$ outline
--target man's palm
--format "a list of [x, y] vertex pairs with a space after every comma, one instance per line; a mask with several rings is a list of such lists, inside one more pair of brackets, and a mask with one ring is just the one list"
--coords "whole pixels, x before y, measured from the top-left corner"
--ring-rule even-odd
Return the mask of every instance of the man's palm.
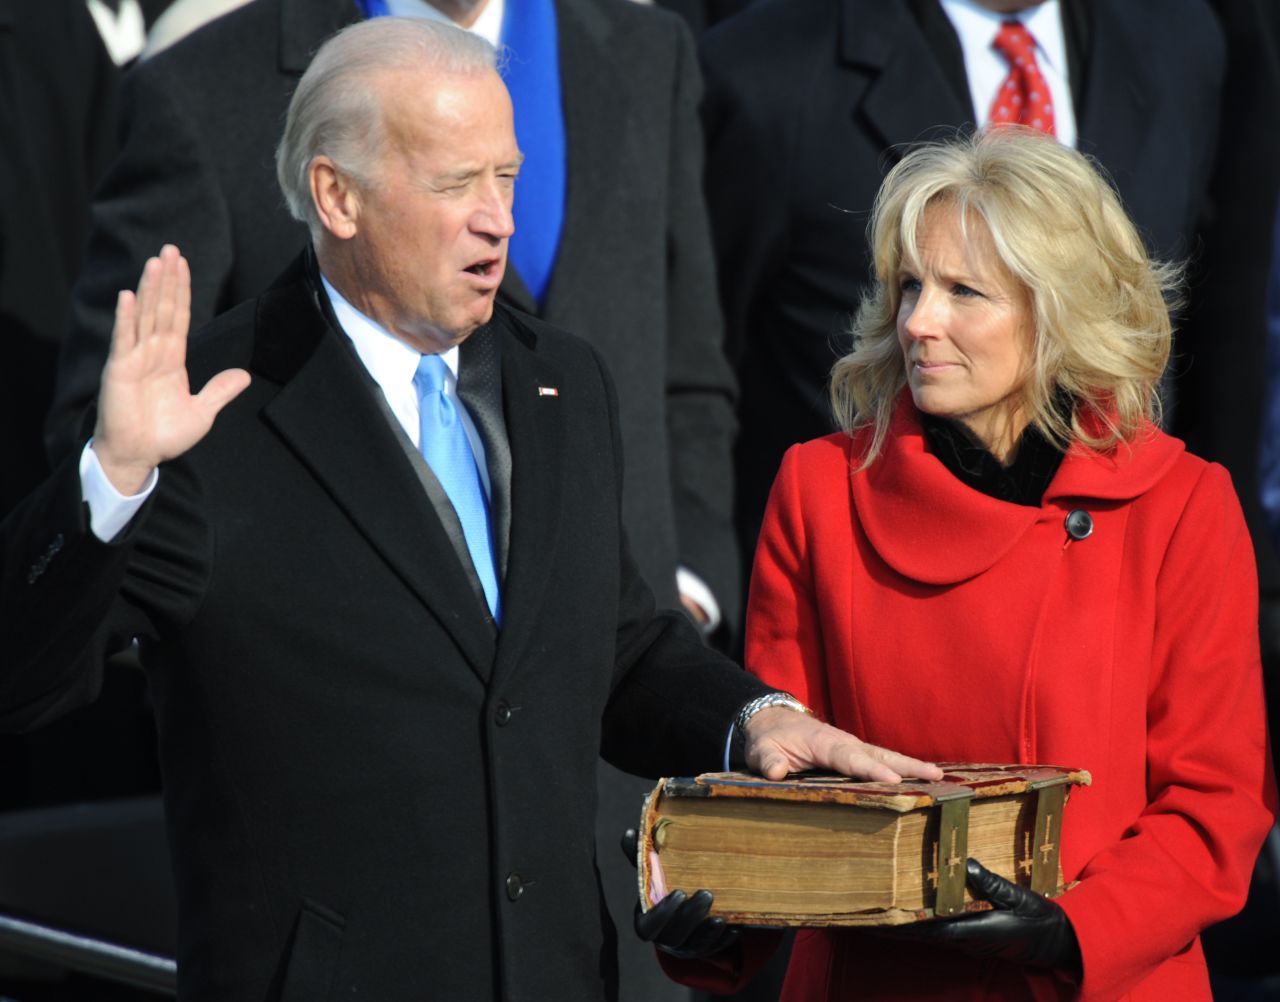
[[190, 312], [190, 276], [187, 264], [175, 246], [167, 245], [145, 265], [136, 295], [122, 290], [118, 300], [110, 352], [103, 374], [93, 448], [110, 481], [125, 496], [139, 492], [156, 466], [187, 451], [207, 434], [218, 412], [249, 384], [249, 373], [239, 369], [226, 370], [212, 378], [198, 394], [191, 394], [185, 362]]

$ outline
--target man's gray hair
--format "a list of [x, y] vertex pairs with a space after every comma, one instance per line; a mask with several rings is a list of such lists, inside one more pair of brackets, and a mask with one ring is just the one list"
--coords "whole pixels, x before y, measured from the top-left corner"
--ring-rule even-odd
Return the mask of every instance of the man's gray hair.
[[315, 240], [323, 229], [311, 198], [309, 176], [311, 162], [318, 156], [328, 156], [341, 171], [366, 190], [376, 184], [378, 163], [385, 153], [386, 140], [381, 102], [373, 83], [380, 74], [399, 71], [431, 70], [458, 75], [496, 69], [496, 50], [482, 38], [460, 28], [425, 18], [378, 17], [350, 26], [332, 37], [319, 49], [301, 79], [289, 105], [284, 132], [276, 151], [277, 178], [292, 217], [307, 224]]

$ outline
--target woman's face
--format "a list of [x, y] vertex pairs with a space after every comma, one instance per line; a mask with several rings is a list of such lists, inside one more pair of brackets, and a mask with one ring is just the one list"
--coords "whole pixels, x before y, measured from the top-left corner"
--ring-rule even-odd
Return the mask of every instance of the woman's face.
[[995, 253], [989, 231], [980, 218], [970, 215], [965, 238], [957, 208], [936, 205], [925, 212], [918, 237], [919, 266], [903, 261], [898, 278], [901, 297], [897, 318], [897, 333], [915, 406], [926, 413], [959, 421], [1003, 463], [1011, 461], [1016, 444], [1027, 422], [1019, 404], [1032, 353], [1034, 328], [1029, 291], [1006, 268]]

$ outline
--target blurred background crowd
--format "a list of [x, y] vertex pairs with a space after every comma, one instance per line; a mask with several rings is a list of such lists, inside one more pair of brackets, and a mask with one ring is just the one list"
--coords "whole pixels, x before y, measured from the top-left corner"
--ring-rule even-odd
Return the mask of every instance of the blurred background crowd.
[[[786, 447], [833, 430], [825, 389], [832, 362], [846, 351], [850, 317], [870, 279], [864, 230], [879, 182], [909, 142], [987, 123], [983, 80], [1003, 74], [980, 35], [992, 15], [1022, 14], [1055, 99], [1057, 138], [1094, 157], [1110, 176], [1155, 258], [1187, 262], [1188, 280], [1163, 393], [1164, 427], [1231, 473], [1253, 535], [1261, 595], [1260, 633], [1273, 735], [1280, 713], [1280, 4], [1272, 0], [655, 0], [505, 0], [506, 9], [549, 7], [557, 30], [560, 108], [533, 108], [538, 76], [512, 69], [517, 133], [531, 166], [518, 191], [508, 301], [594, 341], [618, 379], [629, 488], [624, 517], [646, 575], [666, 604], [681, 604], [716, 646], [737, 649], [746, 578], [769, 487]], [[384, 13], [444, 17], [503, 42], [502, 0], [0, 0], [0, 516], [81, 442], [107, 346], [116, 291], [134, 286], [146, 258], [171, 241], [191, 260], [194, 328], [267, 287], [306, 242], [306, 230], [288, 216], [274, 181], [273, 153], [287, 101], [312, 52], [334, 31], [360, 18]], [[0, 737], [0, 997], [19, 999], [143, 999], [163, 989], [173, 938], [154, 731], [143, 676], [126, 656], [110, 667], [102, 700], [37, 733]], [[1205, 937], [1219, 998], [1280, 998], [1280, 879], [1273, 836], [1245, 913]], [[688, 999], [689, 991], [664, 982], [645, 946], [623, 953], [624, 1000]], [[602, 771], [602, 843], [633, 821], [645, 783]], [[750, 998], [776, 998], [777, 978], [764, 977]]]

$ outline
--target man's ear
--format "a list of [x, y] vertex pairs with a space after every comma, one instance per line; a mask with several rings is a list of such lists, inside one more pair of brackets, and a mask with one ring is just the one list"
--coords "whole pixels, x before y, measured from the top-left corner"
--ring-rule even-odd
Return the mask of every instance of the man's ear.
[[338, 168], [328, 157], [321, 155], [312, 160], [308, 173], [311, 196], [318, 216], [325, 229], [336, 239], [348, 240], [357, 234], [360, 208], [359, 193], [353, 180]]

